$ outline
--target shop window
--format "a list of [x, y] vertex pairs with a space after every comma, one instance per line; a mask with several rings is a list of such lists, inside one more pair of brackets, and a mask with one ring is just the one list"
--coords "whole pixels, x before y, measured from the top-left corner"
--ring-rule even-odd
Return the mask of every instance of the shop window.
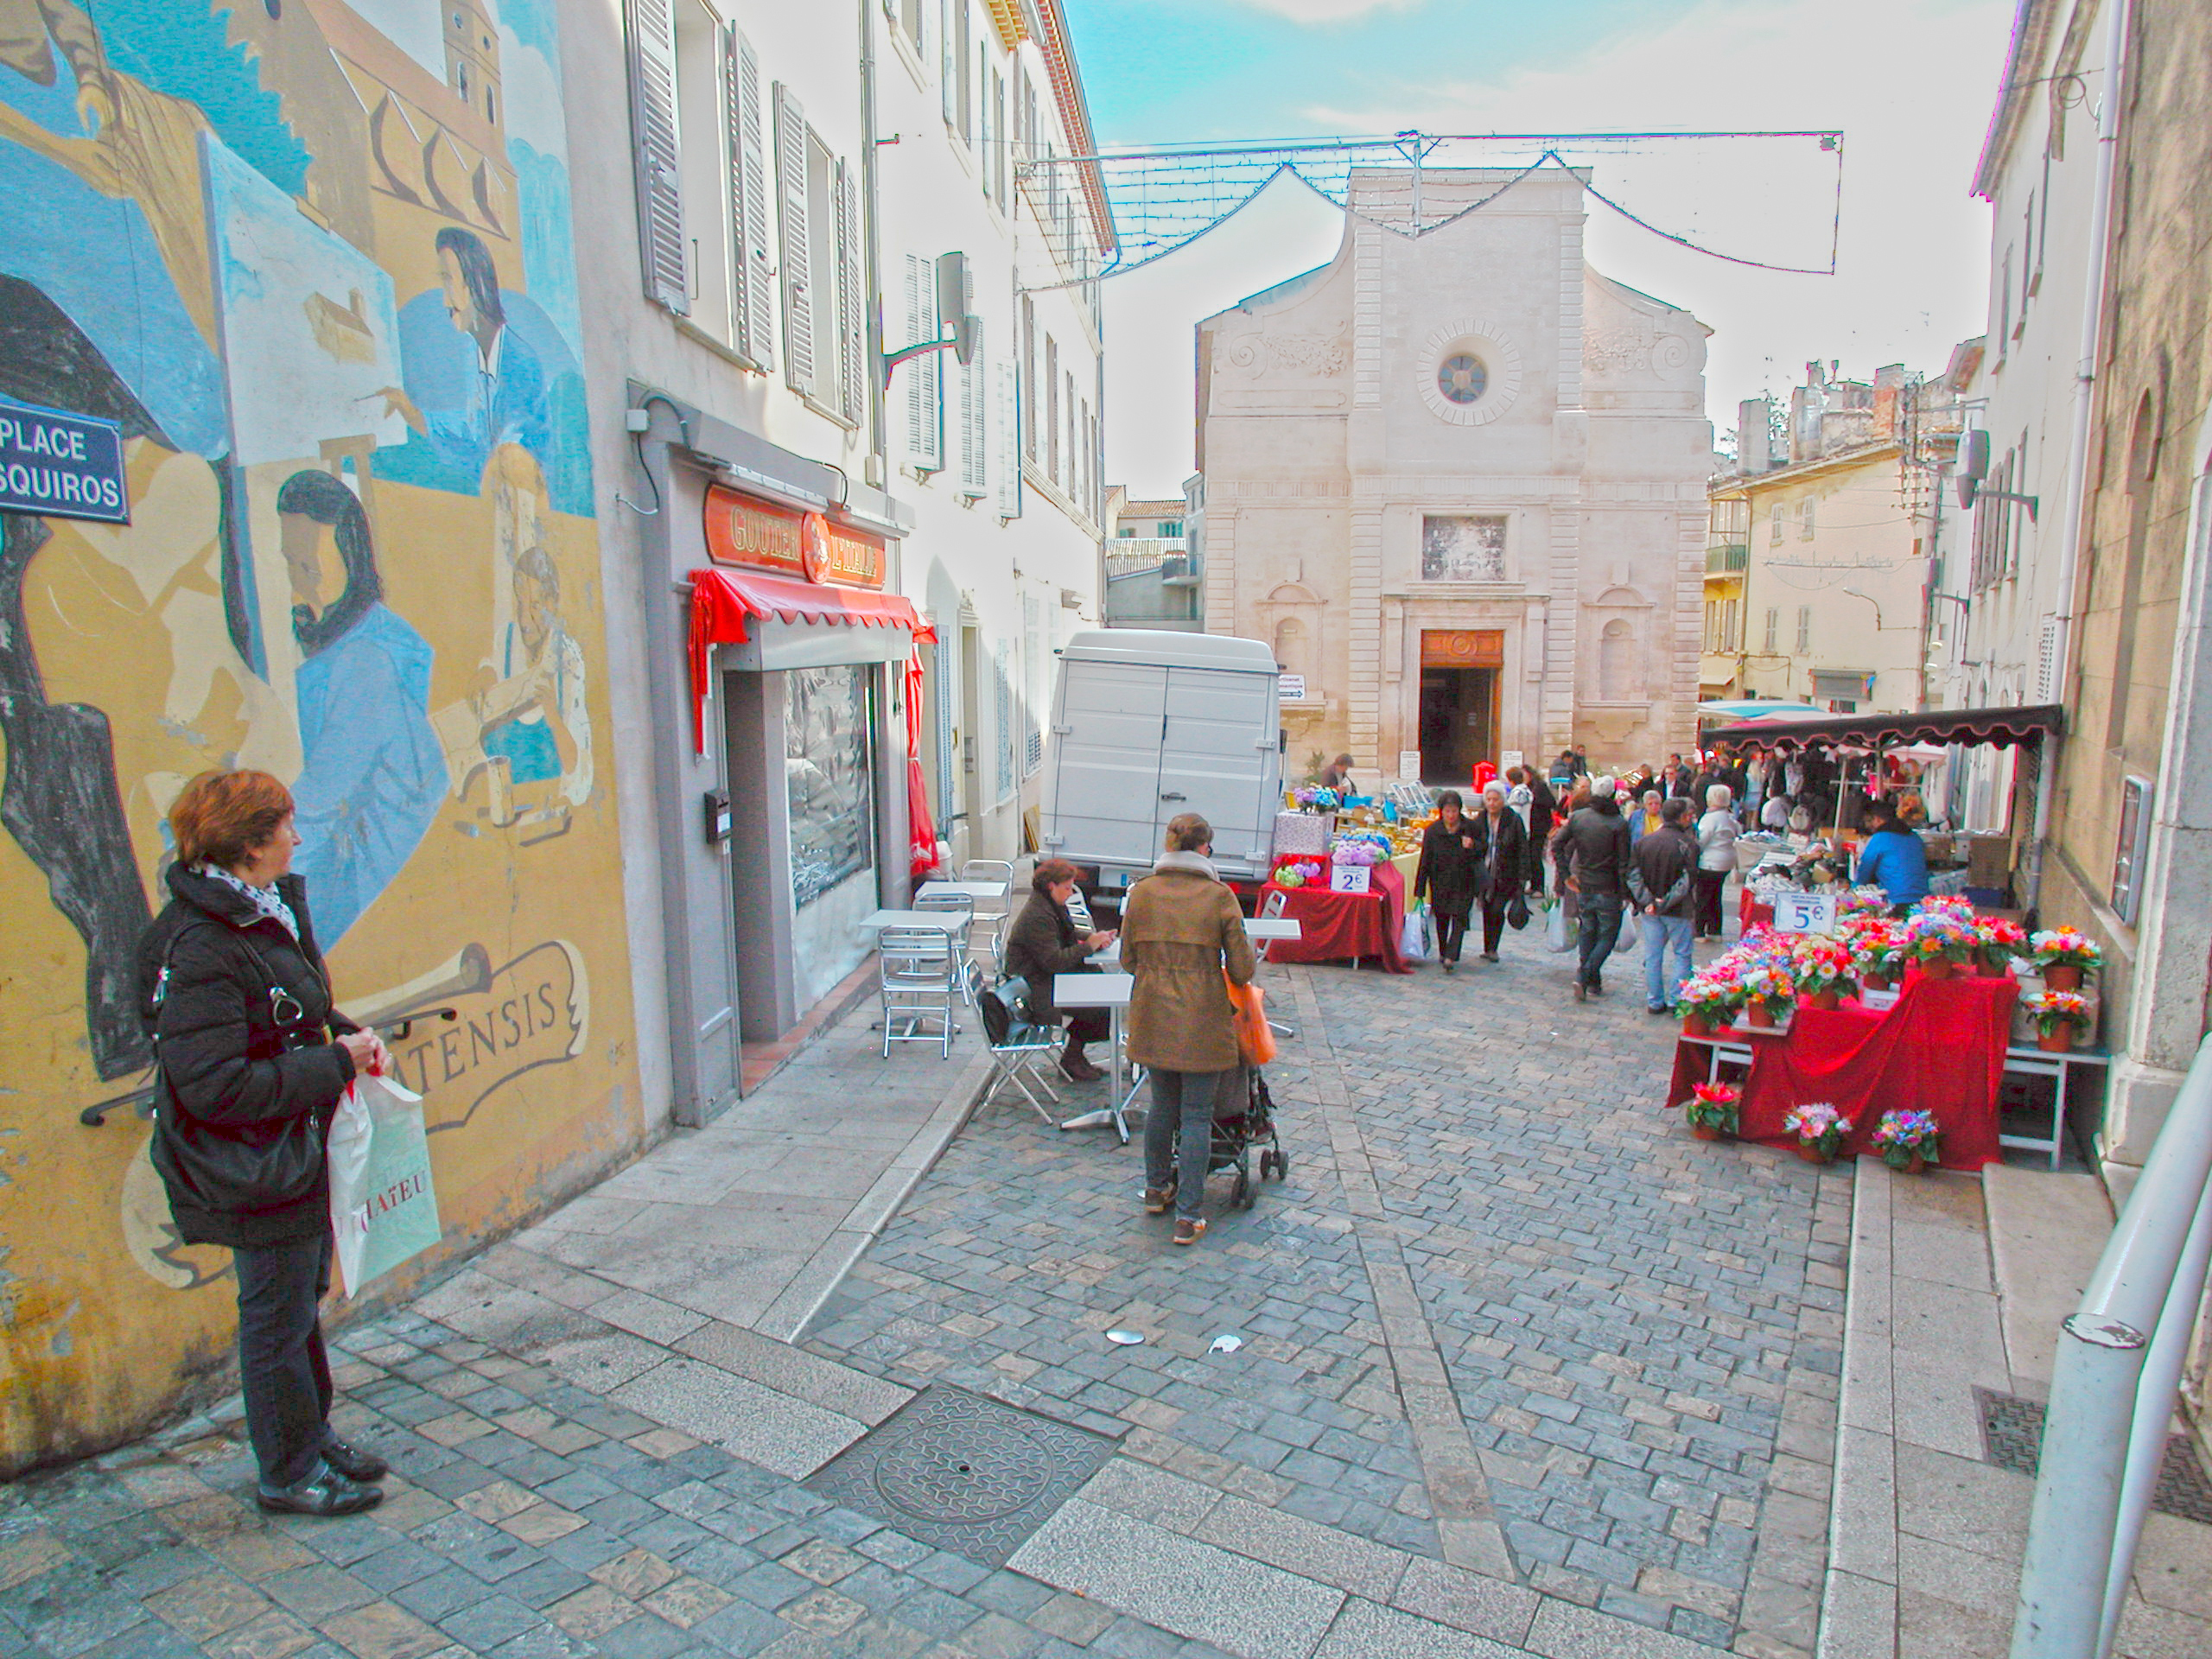
[[803, 909], [852, 876], [873, 867], [874, 810], [871, 744], [869, 668], [856, 664], [786, 671], [785, 678], [785, 747], [791, 871], [795, 906]]

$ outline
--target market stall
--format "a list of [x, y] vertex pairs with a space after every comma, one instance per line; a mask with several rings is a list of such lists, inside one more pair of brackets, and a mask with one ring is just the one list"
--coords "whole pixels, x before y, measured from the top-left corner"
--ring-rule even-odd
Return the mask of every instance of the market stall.
[[1272, 877], [1263, 888], [1261, 905], [1302, 924], [1301, 939], [1272, 948], [1269, 959], [1279, 962], [1378, 961], [1388, 972], [1411, 972], [1401, 950], [1408, 890], [1416, 874], [1421, 833], [1433, 811], [1429, 792], [1419, 785], [1392, 785], [1378, 798], [1341, 797], [1334, 791], [1309, 785], [1290, 791], [1275, 828]]
[[1270, 946], [1268, 959], [1274, 963], [1312, 963], [1342, 960], [1376, 960], [1389, 973], [1411, 973], [1398, 947], [1405, 917], [1405, 882], [1395, 867], [1388, 861], [1370, 868], [1368, 892], [1343, 892], [1310, 884], [1288, 888], [1271, 881], [1262, 889], [1264, 906], [1271, 895], [1281, 894], [1283, 917], [1300, 923], [1302, 936], [1297, 942], [1280, 941]]

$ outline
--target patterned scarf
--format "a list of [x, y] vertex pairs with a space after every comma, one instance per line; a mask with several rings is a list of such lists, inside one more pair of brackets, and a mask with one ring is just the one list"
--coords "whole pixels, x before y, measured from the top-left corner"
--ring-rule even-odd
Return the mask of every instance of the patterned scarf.
[[273, 884], [266, 887], [257, 887], [249, 884], [230, 871], [209, 861], [197, 867], [199, 873], [221, 882], [243, 896], [261, 917], [277, 921], [296, 940], [300, 937], [296, 916]]

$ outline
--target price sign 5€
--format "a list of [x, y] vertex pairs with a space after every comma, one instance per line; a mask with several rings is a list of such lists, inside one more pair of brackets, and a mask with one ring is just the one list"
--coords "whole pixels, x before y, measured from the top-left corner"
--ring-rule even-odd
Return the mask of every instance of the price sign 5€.
[[1821, 894], [1796, 892], [1785, 892], [1777, 895], [1774, 906], [1774, 927], [1778, 932], [1832, 934], [1837, 931], [1838, 898], [1834, 894]]

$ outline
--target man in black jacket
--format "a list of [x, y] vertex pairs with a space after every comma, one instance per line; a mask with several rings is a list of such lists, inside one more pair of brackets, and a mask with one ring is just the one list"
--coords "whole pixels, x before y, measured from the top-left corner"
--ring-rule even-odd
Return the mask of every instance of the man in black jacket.
[[1618, 806], [1615, 779], [1605, 775], [1592, 780], [1590, 804], [1573, 813], [1565, 830], [1570, 887], [1579, 896], [1579, 958], [1576, 1001], [1603, 993], [1602, 966], [1618, 942], [1631, 850], [1629, 828]]
[[[1653, 1014], [1669, 1014], [1681, 983], [1692, 972], [1693, 873], [1700, 862], [1700, 845], [1687, 826], [1690, 803], [1676, 798], [1662, 803], [1661, 827], [1636, 842], [1626, 882], [1637, 909], [1643, 941], [1647, 982], [1647, 1009]], [[1669, 975], [1662, 960], [1671, 948], [1675, 970]]]
[[1541, 895], [1545, 887], [1543, 855], [1558, 816], [1558, 798], [1539, 767], [1530, 766], [1524, 769], [1532, 799], [1528, 828], [1526, 861], [1529, 892]]

